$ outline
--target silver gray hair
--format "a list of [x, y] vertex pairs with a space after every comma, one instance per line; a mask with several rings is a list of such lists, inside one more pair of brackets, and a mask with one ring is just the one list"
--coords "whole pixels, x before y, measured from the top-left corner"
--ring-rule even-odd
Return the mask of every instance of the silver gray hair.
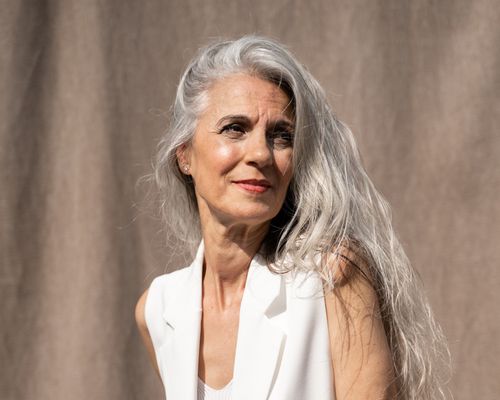
[[[273, 219], [262, 250], [276, 271], [290, 269], [319, 273], [328, 288], [336, 290], [331, 266], [317, 260], [316, 254], [334, 251], [347, 243], [356, 243], [356, 247], [369, 262], [369, 273], [379, 297], [380, 307], [397, 377], [398, 399], [447, 399], [442, 371], [447, 371], [449, 352], [442, 332], [434, 318], [420, 282], [395, 234], [392, 224], [390, 207], [374, 186], [364, 169], [352, 134], [348, 127], [338, 120], [330, 108], [322, 87], [284, 46], [270, 39], [256, 36], [245, 36], [237, 40], [217, 42], [202, 49], [188, 66], [180, 81], [172, 111], [170, 127], [161, 140], [154, 168], [154, 179], [160, 192], [162, 217], [170, 233], [193, 253], [201, 239], [201, 230], [193, 182], [178, 169], [176, 149], [192, 139], [198, 118], [207, 100], [207, 92], [213, 83], [234, 73], [247, 73], [275, 83], [289, 95], [295, 116], [295, 126], [293, 152], [294, 172], [285, 202], [279, 214]], [[281, 262], [286, 258], [290, 263]]]

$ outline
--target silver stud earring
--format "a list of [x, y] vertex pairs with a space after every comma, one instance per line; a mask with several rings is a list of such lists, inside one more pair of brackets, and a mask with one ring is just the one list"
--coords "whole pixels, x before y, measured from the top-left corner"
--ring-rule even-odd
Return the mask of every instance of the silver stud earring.
[[189, 172], [189, 165], [184, 165], [183, 168], [184, 172], [187, 173]]

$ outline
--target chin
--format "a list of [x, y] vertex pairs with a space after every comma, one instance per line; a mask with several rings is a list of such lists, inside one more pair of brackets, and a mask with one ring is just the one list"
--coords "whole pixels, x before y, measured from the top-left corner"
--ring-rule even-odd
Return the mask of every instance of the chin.
[[233, 214], [233, 219], [239, 222], [243, 223], [245, 222], [257, 225], [268, 222], [278, 213], [275, 213], [271, 210], [267, 209], [265, 210], [259, 209], [261, 210], [253, 209], [248, 209], [246, 210], [239, 210]]

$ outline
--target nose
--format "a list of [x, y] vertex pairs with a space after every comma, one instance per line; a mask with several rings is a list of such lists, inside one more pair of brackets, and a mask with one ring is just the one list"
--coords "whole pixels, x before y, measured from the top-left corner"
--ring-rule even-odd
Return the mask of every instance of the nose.
[[272, 147], [267, 138], [265, 130], [256, 128], [249, 136], [246, 142], [245, 155], [246, 162], [260, 168], [270, 165], [272, 165], [274, 156], [272, 151]]

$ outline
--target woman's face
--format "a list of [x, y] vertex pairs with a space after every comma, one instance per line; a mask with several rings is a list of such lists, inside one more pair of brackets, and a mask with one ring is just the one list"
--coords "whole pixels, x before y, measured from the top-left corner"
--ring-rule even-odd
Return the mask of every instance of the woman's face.
[[216, 218], [224, 224], [232, 224], [259, 225], [272, 219], [279, 211], [284, 201], [292, 175], [292, 156], [294, 120], [289, 97], [275, 84], [247, 74], [234, 74], [222, 79], [214, 84], [208, 91], [208, 104], [199, 118], [193, 139], [190, 144], [180, 148], [177, 153], [181, 167], [187, 164], [194, 183], [201, 219], [208, 215]]

